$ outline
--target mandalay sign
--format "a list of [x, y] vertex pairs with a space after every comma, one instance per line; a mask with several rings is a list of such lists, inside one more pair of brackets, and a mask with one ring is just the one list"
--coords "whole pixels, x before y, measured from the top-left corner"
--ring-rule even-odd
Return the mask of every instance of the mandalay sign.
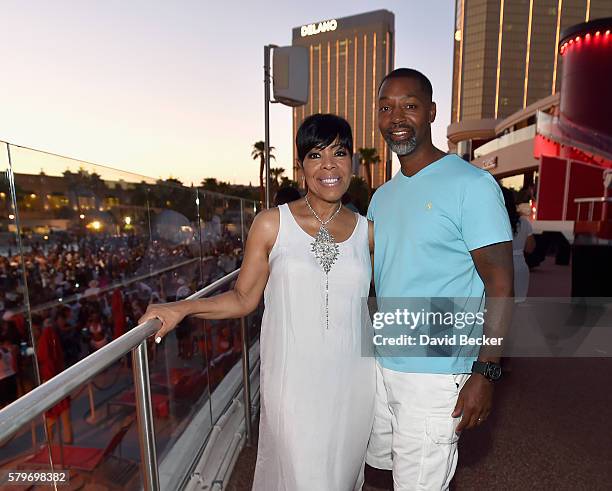
[[333, 31], [337, 29], [338, 24], [337, 20], [334, 19], [330, 20], [324, 21], [317, 23], [305, 25], [301, 27], [301, 36], [303, 37], [315, 35], [321, 33]]

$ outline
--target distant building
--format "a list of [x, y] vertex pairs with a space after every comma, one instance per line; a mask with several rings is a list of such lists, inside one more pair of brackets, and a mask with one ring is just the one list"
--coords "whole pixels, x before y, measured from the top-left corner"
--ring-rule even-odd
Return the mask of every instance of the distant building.
[[[293, 135], [306, 116], [318, 113], [334, 113], [347, 119], [353, 130], [355, 152], [360, 148], [376, 148], [380, 162], [372, 168], [373, 186], [377, 187], [390, 178], [391, 164], [391, 154], [377, 128], [376, 109], [377, 90], [382, 78], [394, 67], [394, 14], [384, 9], [348, 17], [325, 20], [293, 28], [293, 45], [309, 47], [310, 54], [310, 91], [308, 104], [293, 109]], [[301, 177], [294, 158], [293, 178], [301, 185]], [[365, 169], [354, 161], [354, 171], [363, 178]]]
[[[557, 263], [568, 262], [570, 245], [582, 247], [586, 244], [598, 246], [584, 249], [586, 256], [571, 259], [574, 266], [573, 293], [579, 296], [606, 296], [610, 290], [609, 270], [602, 267], [608, 263], [612, 248], [612, 122], [612, 93], [609, 86], [612, 76], [612, 17], [583, 22], [566, 28], [559, 34], [558, 55], [562, 69], [558, 74], [559, 92], [536, 101], [503, 118], [479, 120], [464, 120], [450, 124], [448, 131], [449, 140], [454, 145], [465, 150], [465, 155], [474, 165], [490, 172], [504, 187], [513, 189], [520, 211], [531, 218], [533, 231], [540, 235], [537, 262], [543, 259], [552, 240], [558, 253]], [[586, 257], [597, 258], [586, 266], [577, 266]]]
[[[120, 223], [128, 216], [136, 223], [137, 218], [147, 213], [147, 207], [142, 204], [132, 204], [133, 196], [140, 184], [127, 182], [122, 180], [117, 181], [96, 179], [99, 175], [82, 171], [75, 173], [66, 171], [62, 176], [15, 173], [16, 198], [22, 232], [39, 231], [46, 234], [49, 230], [66, 230], [83, 220], [91, 221], [100, 217], [113, 218], [115, 222]], [[0, 231], [16, 231], [16, 226], [11, 218], [13, 211], [12, 201], [8, 187], [2, 186], [0, 190]]]
[[575, 24], [612, 16], [612, 2], [608, 0], [456, 0], [453, 83], [451, 125], [448, 131], [450, 148], [469, 159], [474, 158], [474, 150], [493, 136], [495, 127], [503, 120], [545, 98], [557, 94], [560, 90], [562, 61], [558, 48], [562, 31]]

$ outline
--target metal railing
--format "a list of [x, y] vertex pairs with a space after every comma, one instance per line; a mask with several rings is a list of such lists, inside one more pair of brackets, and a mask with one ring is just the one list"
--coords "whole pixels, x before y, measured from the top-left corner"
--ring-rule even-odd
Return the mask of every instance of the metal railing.
[[[155, 449], [155, 440], [147, 352], [147, 339], [158, 331], [160, 327], [160, 320], [154, 319], [141, 324], [36, 388], [0, 411], [0, 446], [33, 418], [57, 404], [74, 390], [132, 351], [133, 371], [136, 393], [136, 408], [141, 457], [142, 474], [145, 490], [159, 490], [158, 464]], [[246, 432], [249, 443], [252, 435], [251, 418], [249, 362], [249, 352], [246, 325], [243, 317], [240, 324], [242, 343], [243, 388]], [[187, 299], [194, 299], [204, 297], [213, 293], [236, 279], [241, 269], [237, 269], [191, 295]]]
[[587, 221], [593, 221], [595, 204], [597, 203], [601, 203], [600, 217], [599, 220], [605, 220], [607, 215], [607, 204], [612, 202], [612, 197], [587, 197], [581, 198], [574, 199], [574, 203], [577, 204], [577, 209], [576, 220], [580, 220], [581, 216], [581, 204], [588, 204], [588, 210]]

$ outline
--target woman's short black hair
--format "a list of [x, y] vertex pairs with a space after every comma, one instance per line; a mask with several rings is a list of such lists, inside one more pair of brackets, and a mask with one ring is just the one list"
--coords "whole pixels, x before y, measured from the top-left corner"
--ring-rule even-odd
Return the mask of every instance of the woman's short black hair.
[[315, 114], [304, 119], [297, 132], [296, 137], [296, 144], [299, 162], [303, 162], [307, 154], [314, 148], [323, 149], [329, 146], [332, 142], [336, 141], [347, 150], [351, 158], [353, 154], [353, 140], [351, 128], [349, 124], [344, 118], [331, 114]]

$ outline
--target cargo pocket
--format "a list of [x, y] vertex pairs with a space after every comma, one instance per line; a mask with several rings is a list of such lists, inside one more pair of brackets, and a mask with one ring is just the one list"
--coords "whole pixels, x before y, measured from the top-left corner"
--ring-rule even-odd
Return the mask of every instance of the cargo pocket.
[[417, 490], [446, 489], [454, 472], [457, 460], [456, 455], [459, 436], [454, 432], [461, 418], [439, 417], [428, 417], [426, 420], [420, 470], [417, 485]]

